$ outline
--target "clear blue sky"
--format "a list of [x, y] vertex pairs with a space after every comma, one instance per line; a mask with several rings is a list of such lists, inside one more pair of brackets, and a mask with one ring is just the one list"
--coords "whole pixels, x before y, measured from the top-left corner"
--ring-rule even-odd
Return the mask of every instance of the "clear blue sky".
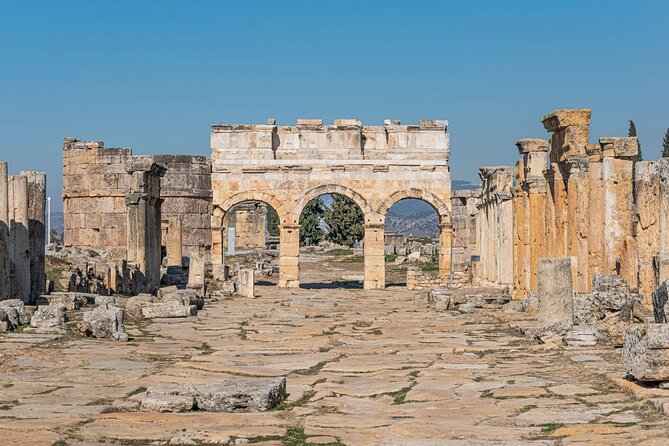
[[657, 159], [669, 118], [669, 2], [665, 1], [371, 1], [114, 1], [0, 1], [0, 159], [10, 161], [10, 170], [47, 170], [51, 197], [59, 197], [61, 184], [61, 145], [63, 136], [104, 141], [107, 147], [131, 146], [137, 154], [164, 153], [209, 154], [209, 126], [213, 123], [261, 123], [272, 116], [281, 124], [294, 124], [296, 118], [323, 118], [326, 123], [340, 117], [353, 117], [370, 124], [381, 124], [384, 117], [415, 123], [420, 119], [449, 119], [452, 145], [451, 167], [454, 179], [477, 180], [478, 165], [514, 164], [518, 156], [513, 142], [522, 137], [547, 137], [539, 117], [556, 108], [587, 107], [593, 109], [592, 137], [626, 135], [628, 118], [636, 123], [646, 159]]

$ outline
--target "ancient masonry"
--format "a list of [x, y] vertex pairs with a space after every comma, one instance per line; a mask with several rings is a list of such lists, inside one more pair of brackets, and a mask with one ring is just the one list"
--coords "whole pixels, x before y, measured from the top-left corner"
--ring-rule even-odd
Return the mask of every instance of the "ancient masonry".
[[212, 228], [212, 263], [215, 267], [223, 265], [226, 214], [236, 205], [248, 201], [256, 201], [270, 205], [277, 211], [280, 223], [280, 267], [279, 286], [296, 288], [299, 284], [299, 216], [305, 205], [312, 199], [324, 194], [340, 194], [353, 200], [363, 210], [365, 226], [364, 249], [364, 287], [368, 289], [385, 287], [384, 240], [384, 224], [387, 211], [396, 201], [407, 198], [419, 198], [432, 205], [440, 216], [439, 269], [442, 275], [450, 274], [451, 220], [451, 200], [447, 121], [424, 120], [418, 125], [402, 125], [397, 121], [386, 120], [384, 126], [364, 126], [355, 119], [338, 119], [331, 125], [323, 125], [321, 120], [299, 119], [296, 126], [277, 126], [272, 119], [267, 125], [213, 125], [211, 134], [213, 207]]
[[548, 142], [540, 139], [522, 139], [516, 144], [522, 157], [514, 169], [507, 167], [481, 168], [482, 191], [477, 220], [477, 240], [482, 262], [476, 276], [480, 284], [511, 285], [517, 298], [537, 291], [538, 259], [542, 257], [567, 257], [571, 259], [573, 283], [575, 293], [590, 293], [593, 276], [597, 274], [619, 275], [628, 282], [632, 290], [643, 295], [646, 303], [650, 303], [652, 293], [669, 275], [669, 161], [635, 162], [640, 148], [635, 137], [603, 137], [595, 144], [589, 144], [590, 109], [556, 110], [541, 119], [545, 129], [552, 134]]
[[17, 298], [28, 304], [33, 304], [43, 292], [46, 283], [45, 272], [45, 235], [46, 181], [46, 174], [41, 172], [22, 172], [18, 175], [9, 176], [7, 163], [0, 161], [0, 299]]

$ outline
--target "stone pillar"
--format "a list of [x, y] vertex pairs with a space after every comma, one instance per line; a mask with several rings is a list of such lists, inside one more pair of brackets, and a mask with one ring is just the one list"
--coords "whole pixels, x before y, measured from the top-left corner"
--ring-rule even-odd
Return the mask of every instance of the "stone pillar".
[[138, 158], [129, 163], [125, 169], [132, 175], [130, 182], [130, 189], [126, 196], [127, 216], [128, 220], [127, 231], [127, 251], [128, 261], [136, 265], [143, 275], [144, 291], [150, 292], [160, 287], [161, 257], [161, 209], [160, 186], [161, 178], [167, 170], [164, 166], [154, 163], [152, 158]]
[[236, 293], [243, 297], [255, 298], [254, 280], [255, 282], [255, 271], [249, 267], [244, 269], [240, 269], [237, 279], [237, 288]]
[[588, 159], [584, 157], [573, 157], [566, 160], [569, 170], [567, 186], [567, 215], [568, 219], [567, 248], [568, 255], [576, 259], [576, 276], [574, 280], [577, 293], [587, 293], [590, 288], [588, 236], [589, 236], [589, 194]]
[[171, 216], [168, 220], [166, 239], [165, 244], [167, 255], [167, 266], [177, 266], [181, 267], [183, 264], [182, 257], [183, 259], [182, 225], [180, 216]]
[[663, 158], [658, 161], [658, 170], [660, 179], [659, 210], [658, 216], [659, 218], [659, 242], [658, 265], [658, 282], [661, 283], [669, 279], [669, 158]]
[[439, 275], [445, 277], [450, 275], [451, 271], [451, 252], [452, 246], [453, 230], [451, 222], [446, 222], [447, 216], [440, 216], [441, 220], [442, 220], [439, 225], [440, 232], [439, 239]]
[[290, 224], [280, 224], [279, 268], [279, 279], [278, 286], [284, 288], [299, 288], [299, 248], [300, 250], [299, 235], [300, 225]]
[[553, 257], [549, 258], [540, 258], [538, 262], [538, 298], [539, 302], [538, 313], [538, 324], [540, 328], [548, 327], [558, 323], [562, 323], [568, 326], [573, 325], [573, 305], [572, 272], [572, 262], [570, 258], [566, 257]]
[[384, 240], [384, 224], [379, 224], [365, 223], [364, 244], [364, 289], [381, 289], [385, 288], [385, 263]]
[[[498, 273], [496, 283], [503, 285], [513, 285], [513, 279], [514, 260], [513, 255], [513, 205], [511, 193], [509, 191], [500, 193], [500, 200], [498, 212], [499, 216], [496, 236], [499, 242], [499, 246], [496, 257]], [[511, 187], [512, 175], [509, 175], [509, 188]]]
[[192, 252], [189, 258], [189, 264], [187, 288], [197, 290], [204, 295], [205, 292], [205, 284], [206, 254], [202, 252]]
[[20, 299], [25, 303], [30, 303], [31, 295], [30, 256], [28, 205], [28, 181], [26, 176], [10, 176], [8, 183], [10, 229], [9, 233], [10, 259], [10, 268], [11, 296]]
[[46, 283], [45, 266], [46, 222], [46, 173], [30, 171], [20, 173], [27, 178], [28, 186], [28, 206], [30, 253], [31, 289], [31, 299], [35, 300], [44, 293]]
[[605, 212], [603, 166], [600, 145], [593, 145], [589, 147], [588, 175], [589, 179], [589, 202], [588, 217], [589, 221], [588, 242], [589, 257], [588, 255], [589, 270], [590, 278], [596, 274], [606, 274], [604, 268], [604, 218]]
[[634, 182], [636, 203], [635, 208], [636, 213], [635, 224], [635, 230], [637, 249], [638, 275], [638, 289], [646, 304], [652, 305], [652, 294], [659, 285], [656, 281], [656, 274], [654, 266], [654, 260], [659, 248], [659, 208], [660, 182], [656, 162], [637, 162], [635, 169], [635, 178]]
[[633, 173], [634, 163], [632, 159], [638, 155], [638, 140], [634, 137], [622, 138], [600, 138], [600, 145], [602, 147], [603, 163], [604, 195], [605, 208], [604, 213], [604, 269], [606, 274], [619, 274], [627, 281], [633, 291], [638, 289], [637, 279], [636, 246], [633, 231], [634, 198], [633, 193]]
[[6, 162], [0, 162], [0, 300], [11, 298], [9, 252], [9, 224], [8, 179], [8, 167]]

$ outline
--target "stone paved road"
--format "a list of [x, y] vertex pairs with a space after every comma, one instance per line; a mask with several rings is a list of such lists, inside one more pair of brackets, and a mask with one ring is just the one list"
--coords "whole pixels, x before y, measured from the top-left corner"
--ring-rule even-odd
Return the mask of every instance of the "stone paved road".
[[[587, 351], [561, 351], [526, 340], [490, 311], [470, 315], [435, 313], [420, 294], [397, 289], [382, 291], [344, 290], [283, 290], [261, 286], [258, 299], [238, 299], [209, 303], [196, 319], [129, 326], [132, 339], [127, 344], [76, 338], [36, 339], [34, 345], [8, 340], [0, 343], [0, 444], [148, 444], [155, 440], [173, 444], [224, 444], [242, 437], [263, 445], [299, 444], [394, 445], [512, 444], [669, 445], [669, 420], [595, 371], [588, 361], [600, 361], [615, 373], [617, 353], [605, 349], [589, 355]], [[256, 414], [154, 414], [135, 411], [144, 388], [162, 383], [188, 382], [203, 383], [231, 376], [287, 376], [290, 397], [279, 410]]]

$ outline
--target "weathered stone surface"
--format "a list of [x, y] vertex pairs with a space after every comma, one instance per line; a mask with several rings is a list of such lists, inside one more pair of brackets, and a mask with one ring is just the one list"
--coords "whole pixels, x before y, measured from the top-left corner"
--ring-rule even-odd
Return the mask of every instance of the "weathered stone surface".
[[30, 315], [27, 310], [24, 302], [18, 299], [9, 299], [0, 301], [0, 307], [5, 309], [11, 323], [15, 327], [19, 325], [26, 325], [30, 323]]
[[538, 296], [539, 300], [538, 319], [540, 327], [548, 327], [558, 323], [569, 325], [573, 324], [573, 303], [572, 299], [573, 291], [572, 285], [571, 258], [540, 258], [538, 264]]
[[125, 330], [124, 321], [124, 317], [125, 311], [109, 303], [105, 303], [90, 311], [85, 312], [83, 316], [83, 322], [76, 326], [82, 334], [98, 338], [112, 339], [120, 341], [128, 341], [128, 336]]
[[61, 303], [50, 305], [45, 305], [39, 306], [31, 318], [30, 322], [30, 326], [36, 329], [50, 331], [48, 330], [60, 331], [65, 329], [65, 322], [67, 321], [66, 312], [66, 306]]
[[476, 308], [475, 306], [471, 304], [465, 303], [466, 304], [462, 304], [457, 307], [459, 312], [463, 314], [469, 314], [474, 312]]
[[143, 317], [142, 311], [142, 307], [144, 304], [151, 303], [157, 301], [156, 297], [149, 294], [139, 294], [139, 295], [131, 297], [127, 300], [125, 306], [126, 314], [132, 317], [139, 318]]
[[255, 298], [255, 270], [247, 268], [241, 268], [236, 280], [236, 293], [243, 297]]
[[660, 285], [652, 294], [653, 310], [654, 318], [656, 323], [669, 323], [669, 279]]
[[568, 333], [563, 336], [563, 340], [567, 345], [579, 347], [592, 346], [596, 345], [598, 341], [602, 336], [596, 328], [584, 326], [578, 326], [572, 328]]
[[197, 407], [202, 410], [213, 412], [245, 412], [266, 411], [271, 409], [281, 402], [286, 396], [286, 378], [237, 378], [224, 380], [204, 385], [199, 387], [196, 396]]
[[143, 303], [141, 306], [141, 311], [142, 317], [149, 319], [154, 318], [176, 318], [187, 317], [197, 314], [197, 307], [194, 305], [185, 305], [180, 302], [174, 301], [169, 301], [167, 302]]
[[195, 409], [195, 398], [196, 390], [194, 386], [186, 384], [175, 384], [148, 388], [141, 401], [140, 410], [147, 412], [186, 412]]
[[88, 304], [88, 298], [80, 293], [61, 292], [57, 292], [46, 296], [44, 296], [48, 301], [49, 305], [59, 304], [63, 304], [67, 310], [76, 310], [81, 308]]
[[639, 381], [669, 381], [669, 324], [640, 324], [632, 327], [625, 333], [622, 357], [623, 366], [629, 375]]

